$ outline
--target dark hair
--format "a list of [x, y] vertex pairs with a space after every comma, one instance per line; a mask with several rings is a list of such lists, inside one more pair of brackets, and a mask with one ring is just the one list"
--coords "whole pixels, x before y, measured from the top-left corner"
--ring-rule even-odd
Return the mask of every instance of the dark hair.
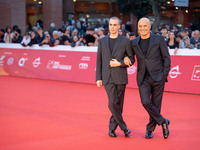
[[9, 26], [6, 27], [6, 31], [8, 34], [8, 29], [11, 29], [11, 33], [12, 32], [12, 28]]
[[5, 29], [3, 28], [2, 27], [0, 31], [3, 31], [1, 32], [5, 33]]
[[62, 28], [62, 33], [65, 33], [66, 32], [66, 28]]
[[15, 31], [20, 34], [21, 34], [21, 29], [17, 28], [13, 31]]
[[183, 39], [183, 36], [179, 34], [177, 35], [176, 36], [177, 39], [178, 37], [182, 39]]
[[130, 36], [135, 36], [134, 32], [130, 32], [129, 35]]
[[12, 30], [15, 31], [15, 29], [19, 28], [18, 25], [13, 25]]

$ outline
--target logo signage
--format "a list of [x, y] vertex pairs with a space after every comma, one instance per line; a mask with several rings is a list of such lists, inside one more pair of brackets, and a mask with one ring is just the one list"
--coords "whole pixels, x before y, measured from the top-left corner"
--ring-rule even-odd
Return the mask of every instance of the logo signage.
[[181, 74], [179, 71], [179, 66], [178, 65], [174, 67], [170, 70], [169, 75], [172, 79], [177, 78], [177, 76]]
[[23, 67], [25, 63], [28, 59], [29, 58], [21, 58], [18, 63], [19, 66], [22, 67]]
[[134, 65], [130, 67], [127, 69], [128, 74], [132, 74], [136, 73], [137, 67]]
[[1, 67], [4, 63], [4, 60], [5, 56], [3, 56], [5, 55], [1, 56], [0, 61], [0, 65]]
[[195, 65], [193, 71], [191, 79], [192, 80], [200, 81], [200, 65]]
[[84, 61], [90, 61], [90, 56], [82, 56], [81, 60]]
[[32, 63], [34, 68], [36, 68], [41, 64], [40, 61], [40, 57], [39, 57], [35, 59], [33, 63]]
[[14, 63], [14, 59], [15, 58], [12, 57], [8, 58], [7, 63], [7, 65], [12, 65]]
[[86, 63], [80, 63], [79, 65], [79, 69], [88, 69], [88, 64]]
[[70, 65], [61, 65], [60, 62], [51, 60], [49, 60], [47, 65], [47, 69], [54, 69], [67, 70], [71, 70], [72, 66]]

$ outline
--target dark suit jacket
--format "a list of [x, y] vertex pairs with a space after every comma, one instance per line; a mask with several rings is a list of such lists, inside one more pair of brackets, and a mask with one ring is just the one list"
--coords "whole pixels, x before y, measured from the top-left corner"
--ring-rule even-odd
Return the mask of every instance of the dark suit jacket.
[[161, 81], [164, 77], [167, 77], [170, 70], [171, 62], [170, 57], [166, 43], [163, 37], [159, 35], [151, 34], [150, 37], [149, 45], [146, 58], [145, 56], [144, 56], [142, 51], [140, 48], [139, 44], [140, 36], [135, 39], [134, 38], [131, 42], [131, 44], [133, 51], [134, 55], [136, 55], [137, 59], [137, 65], [138, 63], [137, 72], [137, 83], [139, 87], [142, 83], [144, 78], [146, 67], [148, 71], [153, 80], [157, 81]]
[[[98, 80], [102, 80], [104, 86], [105, 85], [108, 83], [110, 77], [111, 77], [114, 84], [126, 84], [128, 83], [127, 70], [127, 66], [125, 65], [123, 60], [125, 56], [128, 56], [132, 63], [133, 64], [135, 60], [133, 58], [133, 52], [131, 48], [130, 40], [127, 38], [120, 35], [118, 35], [118, 38], [116, 42], [115, 43], [112, 54], [111, 53], [109, 46], [109, 36], [99, 39], [98, 44], [97, 58], [96, 69], [96, 81]], [[118, 67], [110, 67], [110, 60], [112, 59], [117, 59], [120, 63], [121, 61], [122, 66]]]

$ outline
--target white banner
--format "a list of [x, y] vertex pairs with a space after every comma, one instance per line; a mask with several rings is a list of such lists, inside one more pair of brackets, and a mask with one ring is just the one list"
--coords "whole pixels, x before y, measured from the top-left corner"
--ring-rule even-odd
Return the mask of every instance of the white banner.
[[174, 5], [180, 7], [188, 7], [189, 5], [189, 0], [175, 0]]

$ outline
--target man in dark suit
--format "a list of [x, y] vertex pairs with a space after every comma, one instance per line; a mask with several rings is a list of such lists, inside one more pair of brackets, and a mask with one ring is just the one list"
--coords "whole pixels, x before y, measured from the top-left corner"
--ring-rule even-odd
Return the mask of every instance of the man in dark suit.
[[[166, 43], [163, 37], [159, 35], [151, 34], [150, 31], [151, 27], [149, 19], [145, 18], [139, 19], [138, 25], [139, 37], [131, 41], [131, 45], [133, 50], [134, 55], [136, 55], [138, 65], [137, 72], [137, 83], [139, 87], [139, 91], [142, 104], [148, 113], [150, 117], [147, 125], [146, 132], [146, 138], [152, 138], [153, 136], [152, 132], [154, 131], [157, 124], [162, 125], [163, 131], [163, 135], [165, 139], [168, 138], [169, 132], [168, 126], [170, 122], [168, 119], [166, 119], [160, 114], [162, 98], [164, 89], [165, 82], [167, 79], [168, 74], [170, 70], [170, 66], [171, 62], [169, 53], [167, 47]], [[125, 59], [125, 64], [128, 64], [128, 59]]]
[[131, 61], [131, 63], [134, 63], [133, 54], [132, 50], [131, 49], [130, 40], [118, 34], [118, 31], [120, 27], [120, 22], [119, 18], [115, 17], [111, 17], [109, 21], [109, 28], [110, 34], [107, 36], [100, 39], [99, 38], [98, 45], [97, 57], [96, 70], [96, 82], [98, 87], [100, 87], [104, 85], [108, 96], [109, 102], [108, 106], [112, 114], [109, 124], [109, 133], [108, 133], [110, 137], [116, 137], [116, 135], [115, 131], [118, 125], [119, 125], [120, 129], [124, 132], [125, 136], [128, 136], [131, 132], [127, 127], [127, 126], [123, 119], [122, 114], [124, 100], [125, 88], [128, 81], [126, 65], [124, 63], [124, 56], [128, 56]]

